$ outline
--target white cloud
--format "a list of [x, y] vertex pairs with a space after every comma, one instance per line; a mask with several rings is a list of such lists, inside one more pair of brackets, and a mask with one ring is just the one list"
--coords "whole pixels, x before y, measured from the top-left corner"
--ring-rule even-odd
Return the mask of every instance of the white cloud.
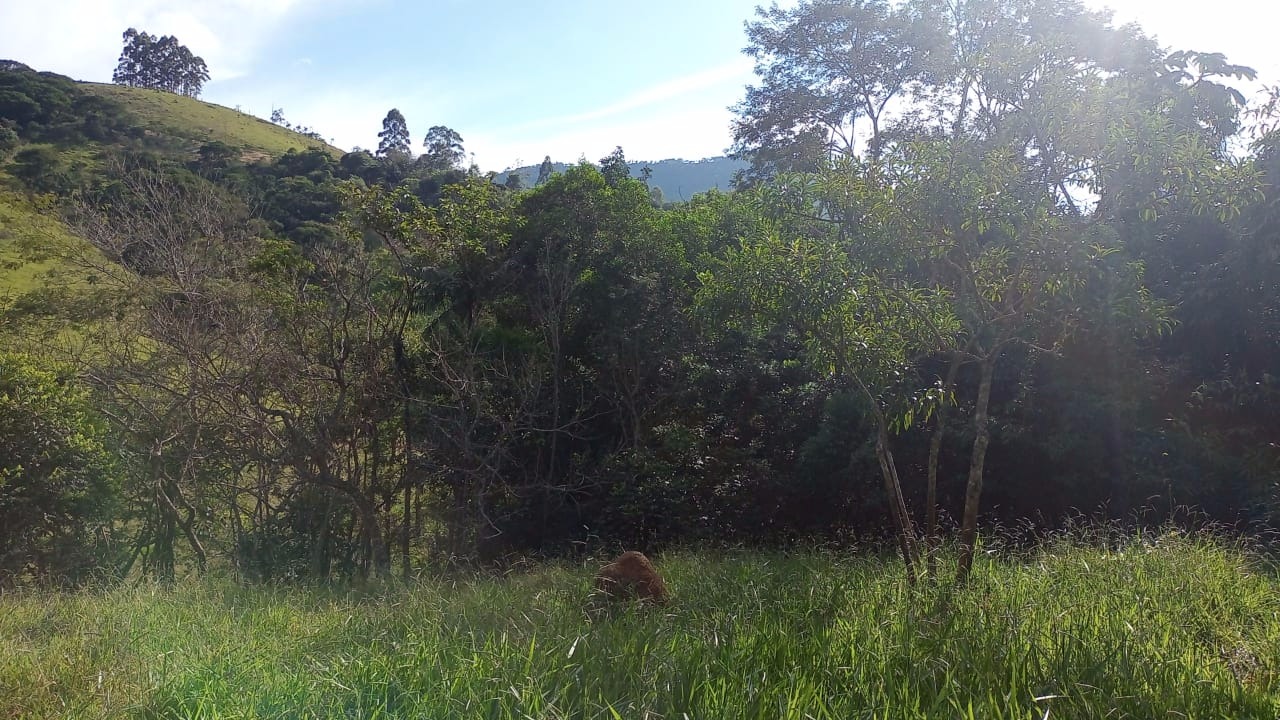
[[695, 159], [722, 154], [731, 141], [730, 128], [732, 114], [728, 107], [739, 100], [751, 76], [752, 62], [742, 58], [726, 64], [674, 78], [635, 92], [599, 108], [575, 114], [545, 118], [468, 135], [467, 146], [483, 169], [504, 169], [510, 166], [535, 163], [549, 153], [556, 161], [573, 162], [583, 156], [594, 162], [620, 145], [632, 160], [657, 160], [674, 157]]
[[208, 63], [212, 83], [248, 74], [258, 53], [289, 16], [305, 4], [318, 4], [314, 0], [43, 0], [36, 2], [0, 2], [0, 44], [6, 56], [41, 70], [49, 70], [84, 80], [109, 82], [122, 47], [122, 34], [129, 26], [152, 34], [173, 35]]
[[[455, 128], [463, 135], [465, 147], [484, 171], [538, 162], [549, 153], [556, 161], [572, 162], [583, 156], [595, 162], [620, 144], [633, 160], [657, 160], [672, 157], [694, 159], [721, 154], [730, 143], [731, 105], [740, 99], [751, 65], [735, 62], [668, 80], [630, 94], [597, 109], [573, 114], [546, 117], [507, 126], [490, 117], [484, 125], [460, 123]], [[288, 120], [311, 127], [339, 147], [374, 149], [385, 112], [395, 106], [408, 118], [416, 152], [424, 129], [421, 118], [458, 117], [466, 110], [447, 89], [420, 88], [407, 94], [403, 87], [373, 83], [360, 86], [307, 87], [305, 92], [278, 92], [270, 97], [252, 92], [238, 93], [235, 101], [264, 118], [267, 106], [283, 107]]]
[[736, 87], [743, 85], [751, 75], [753, 65], [750, 59], [743, 57], [722, 65], [669, 80], [635, 92], [602, 108], [563, 117], [551, 118], [531, 123], [530, 126], [570, 125], [594, 121], [634, 111], [723, 86], [727, 83], [734, 83]]

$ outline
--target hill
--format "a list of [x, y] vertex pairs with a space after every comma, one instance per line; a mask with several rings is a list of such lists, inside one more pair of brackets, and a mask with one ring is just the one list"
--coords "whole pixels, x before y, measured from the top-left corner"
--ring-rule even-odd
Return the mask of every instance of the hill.
[[220, 143], [221, 151], [246, 163], [274, 159], [292, 151], [321, 150], [337, 160], [344, 151], [288, 129], [232, 109], [162, 91], [121, 86], [77, 82], [58, 74], [36, 71], [19, 62], [0, 59], [0, 304], [42, 285], [41, 277], [54, 266], [46, 259], [32, 261], [29, 250], [68, 237], [54, 205], [34, 197], [44, 193], [57, 194], [90, 181], [113, 153], [144, 151], [180, 164], [194, 160], [203, 148]]
[[233, 109], [164, 91], [98, 83], [77, 83], [88, 94], [115, 101], [144, 128], [151, 132], [190, 141], [193, 146], [210, 142], [222, 142], [243, 150], [248, 159], [263, 158], [281, 155], [291, 149], [302, 150], [319, 147], [326, 150], [336, 157], [340, 157], [344, 151], [254, 116]]
[[[648, 185], [660, 188], [666, 201], [684, 201], [699, 193], [715, 188], [726, 191], [731, 190], [734, 174], [748, 166], [746, 162], [722, 156], [698, 160], [666, 159], [654, 162], [628, 162], [632, 177], [642, 177], [643, 169], [648, 168], [651, 172]], [[519, 176], [524, 187], [532, 187], [537, 180], [541, 164], [517, 168], [501, 173], [496, 180], [501, 183], [505, 182], [507, 177], [513, 173]], [[552, 164], [556, 173], [562, 172], [570, 166], [566, 163], [556, 162]]]

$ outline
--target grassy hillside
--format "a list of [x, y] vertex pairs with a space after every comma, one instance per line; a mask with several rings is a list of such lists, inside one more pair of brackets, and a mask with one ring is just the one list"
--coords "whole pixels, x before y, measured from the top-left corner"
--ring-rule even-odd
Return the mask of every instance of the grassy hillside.
[[[68, 237], [64, 226], [58, 221], [38, 211], [27, 198], [17, 193], [0, 188], [0, 306], [4, 303], [6, 297], [28, 292], [41, 284], [43, 275], [53, 267], [53, 263], [45, 260], [31, 262], [26, 259], [22, 250], [35, 251], [48, 244], [65, 242]], [[0, 174], [0, 183], [4, 175]]]
[[[175, 141], [164, 145], [169, 153], [177, 153], [184, 163], [201, 144], [219, 140], [240, 151], [242, 159], [249, 161], [281, 155], [290, 150], [320, 147], [340, 158], [342, 151], [287, 129], [231, 109], [160, 91], [92, 83], [72, 83], [64, 78], [64, 82], [82, 91], [120, 103], [126, 122], [140, 127], [152, 135]], [[51, 261], [30, 261], [30, 252], [22, 253], [18, 249], [39, 250], [45, 243], [66, 241], [68, 235], [55, 206], [42, 208], [28, 198], [17, 181], [3, 171], [4, 163], [0, 161], [0, 307], [18, 295], [39, 288], [48, 272], [57, 266]], [[44, 145], [54, 149], [65, 167], [83, 173], [95, 173], [101, 164], [100, 153], [104, 148], [100, 143], [86, 142], [82, 144]]]
[[336, 156], [341, 156], [342, 151], [251, 115], [228, 108], [168, 92], [110, 84], [82, 83], [81, 87], [86, 91], [119, 102], [148, 129], [156, 132], [201, 143], [219, 141], [261, 156], [281, 155], [290, 149], [302, 150], [311, 147], [326, 147]]
[[1062, 548], [1018, 560], [986, 558], [972, 585], [951, 598], [904, 586], [897, 561], [829, 554], [688, 554], [658, 558], [676, 596], [666, 608], [625, 607], [594, 614], [585, 601], [593, 565], [555, 566], [495, 579], [438, 580], [359, 591], [243, 587], [215, 580], [71, 595], [10, 595], [0, 603], [0, 717], [295, 718], [832, 718], [1276, 718], [1280, 711], [1280, 580], [1235, 551], [1205, 542], [1167, 537], [1132, 543], [1122, 550]]

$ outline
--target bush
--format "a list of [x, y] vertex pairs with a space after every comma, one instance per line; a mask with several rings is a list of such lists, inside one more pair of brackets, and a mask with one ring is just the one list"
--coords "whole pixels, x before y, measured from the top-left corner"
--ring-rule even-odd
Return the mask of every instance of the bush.
[[92, 414], [86, 390], [64, 382], [26, 356], [0, 353], [0, 584], [40, 581], [74, 585], [109, 562], [109, 526], [117, 494], [112, 475], [112, 463], [104, 442], [104, 428]]
[[63, 162], [57, 151], [48, 146], [37, 146], [25, 149], [17, 153], [12, 162], [11, 173], [23, 182], [29, 191], [36, 193], [58, 193], [70, 188], [70, 179]]
[[19, 138], [15, 130], [0, 123], [0, 161], [7, 160], [16, 149], [19, 143]]

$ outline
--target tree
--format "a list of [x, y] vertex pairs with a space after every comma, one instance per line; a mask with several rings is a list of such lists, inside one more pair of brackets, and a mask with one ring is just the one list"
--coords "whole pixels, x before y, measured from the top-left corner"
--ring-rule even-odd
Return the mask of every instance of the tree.
[[13, 128], [0, 123], [0, 162], [6, 161], [9, 157], [19, 145], [19, 137]]
[[227, 351], [226, 336], [255, 336], [249, 325], [261, 318], [245, 302], [240, 287], [225, 280], [241, 272], [253, 235], [242, 207], [203, 181], [185, 182], [145, 165], [111, 166], [112, 181], [98, 196], [85, 196], [71, 217], [75, 231], [91, 245], [69, 260], [94, 271], [114, 294], [103, 302], [115, 310], [114, 322], [104, 322], [94, 339], [98, 358], [83, 374], [103, 400], [103, 413], [122, 442], [120, 454], [131, 475], [125, 487], [132, 537], [132, 563], [140, 559], [144, 572], [165, 581], [174, 581], [184, 541], [197, 570], [207, 566], [216, 490], [232, 471], [226, 448], [232, 434], [224, 403], [234, 397], [237, 371]]
[[547, 182], [551, 178], [554, 173], [554, 166], [549, 155], [544, 157], [544, 161], [540, 165], [537, 178], [535, 182], [535, 186], [540, 186]]
[[[946, 348], [959, 329], [943, 294], [929, 288], [887, 283], [873, 269], [861, 265], [857, 245], [823, 233], [805, 232], [784, 217], [764, 221], [755, 234], [742, 240], [740, 247], [728, 249], [718, 264], [703, 273], [699, 301], [724, 328], [762, 335], [777, 331], [793, 333], [804, 349], [804, 359], [840, 386], [853, 388], [864, 400], [873, 418], [876, 454], [909, 580], [915, 580], [918, 556], [917, 539], [891, 446], [893, 428], [910, 424], [929, 396], [903, 381], [918, 356]], [[862, 234], [878, 234], [892, 227], [884, 222], [891, 209], [884, 196], [864, 195]], [[812, 198], [794, 197], [797, 206], [812, 206]]]
[[465, 159], [465, 151], [463, 145], [463, 138], [456, 131], [444, 126], [433, 126], [428, 132], [424, 140], [427, 161], [432, 168], [438, 170], [447, 170], [459, 167]]
[[[1226, 213], [1240, 202], [1232, 187], [1249, 187], [1249, 179], [1218, 160], [1222, 124], [1200, 111], [1231, 101], [1206, 81], [1216, 73], [1249, 76], [1215, 56], [1162, 58], [1152, 42], [1131, 27], [1111, 28], [1108, 17], [1072, 2], [1046, 4], [1030, 0], [969, 0], [944, 7], [922, 0], [895, 5], [871, 0], [809, 0], [788, 11], [774, 6], [749, 27], [750, 48], [764, 82], [739, 105], [735, 141], [763, 176], [798, 163], [821, 189], [816, 198], [788, 202], [784, 190], [806, 186], [804, 177], [777, 182], [782, 211], [810, 224], [809, 234], [822, 234], [828, 222], [887, 289], [932, 285], [947, 299], [961, 330], [958, 344], [937, 346], [945, 370], [936, 380], [944, 398], [963, 390], [956, 403], [968, 409], [973, 435], [963, 509], [958, 580], [967, 579], [974, 553], [986, 454], [990, 440], [992, 387], [998, 364], [1055, 349], [1081, 320], [1085, 283], [1108, 282], [1136, 309], [1146, 304], [1141, 282], [1103, 278], [1100, 269], [1130, 274], [1133, 265], [1101, 261], [1117, 251], [1115, 227], [1131, 207], [1146, 217], [1180, 201]], [[867, 233], [866, 196], [892, 192], [891, 232]], [[943, 423], [939, 412], [928, 467], [929, 501], [933, 502]], [[1090, 192], [1098, 199], [1092, 210], [1081, 203]], [[972, 362], [977, 378], [959, 374]], [[930, 507], [928, 535], [934, 533], [934, 509]], [[930, 316], [906, 302], [903, 311]]]
[[194, 55], [173, 36], [157, 37], [130, 27], [123, 35], [125, 45], [113, 76], [113, 82], [130, 86], [157, 89], [197, 98], [209, 78], [208, 68], [203, 59]]
[[625, 179], [630, 177], [630, 170], [621, 146], [617, 146], [613, 151], [600, 160], [599, 164], [601, 173], [604, 177], [607, 185], [615, 186]]
[[748, 46], [745, 52], [754, 59], [761, 85], [748, 87], [745, 99], [735, 107], [734, 149], [737, 156], [751, 159], [756, 177], [782, 170], [815, 170], [820, 159], [835, 155], [853, 156], [864, 142], [872, 158], [880, 154], [885, 120], [895, 103], [906, 96], [914, 84], [929, 78], [940, 56], [945, 58], [949, 41], [942, 27], [942, 17], [931, 2], [893, 3], [884, 0], [805, 0], [793, 8], [757, 8], [757, 20], [747, 24]]
[[387, 114], [383, 122], [383, 129], [378, 134], [380, 142], [376, 153], [378, 157], [397, 157], [406, 158], [410, 156], [410, 136], [405, 118], [399, 110], [393, 108]]

